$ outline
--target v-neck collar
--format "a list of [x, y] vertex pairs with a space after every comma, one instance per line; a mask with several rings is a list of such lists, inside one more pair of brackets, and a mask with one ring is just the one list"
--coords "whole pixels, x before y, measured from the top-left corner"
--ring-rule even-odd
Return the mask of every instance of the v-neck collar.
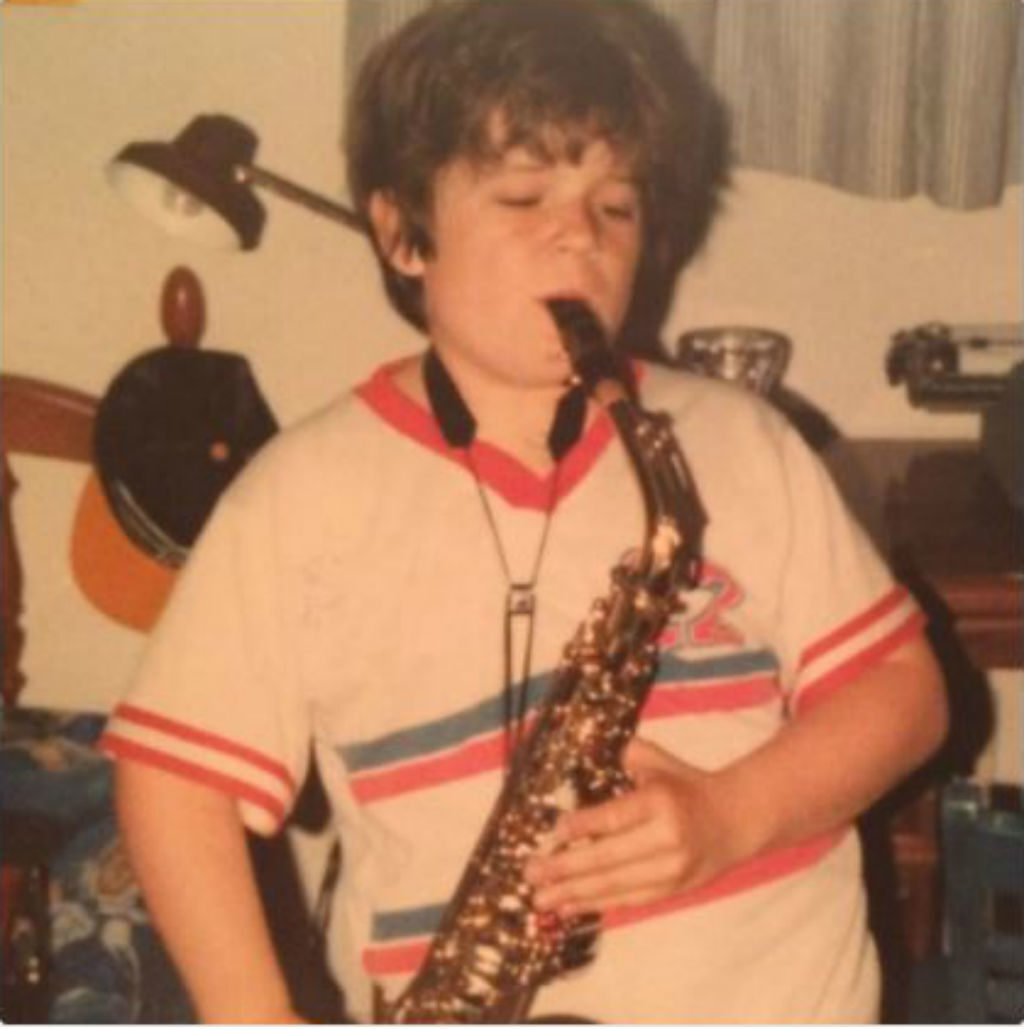
[[[467, 452], [471, 457], [481, 481], [515, 507], [544, 511], [552, 497], [552, 480], [556, 477], [554, 500], [556, 505], [583, 480], [615, 436], [614, 426], [606, 412], [600, 411], [562, 460], [560, 469], [553, 468], [544, 474], [539, 474], [499, 447], [484, 440], [475, 439], [467, 450], [452, 447], [446, 441], [432, 412], [400, 389], [395, 383], [394, 373], [405, 360], [401, 359], [382, 365], [371, 377], [355, 389], [355, 394], [386, 423], [406, 437], [471, 471]], [[642, 376], [642, 366], [635, 369], [639, 380]]]

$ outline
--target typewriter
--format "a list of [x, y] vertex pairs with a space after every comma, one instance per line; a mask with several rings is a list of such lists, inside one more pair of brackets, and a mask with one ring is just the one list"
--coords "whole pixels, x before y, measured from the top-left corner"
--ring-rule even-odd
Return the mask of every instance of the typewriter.
[[886, 359], [886, 373], [892, 386], [906, 385], [910, 405], [933, 411], [971, 411], [981, 413], [980, 451], [1007, 498], [1017, 509], [1024, 509], [1024, 335], [1024, 328], [1019, 324], [978, 326], [931, 323], [894, 334]]
[[893, 336], [886, 360], [886, 374], [891, 385], [906, 385], [911, 406], [932, 410], [954, 410], [983, 411], [1002, 398], [1012, 377], [1012, 372], [1024, 358], [1024, 327], [1015, 324], [957, 326], [934, 322], [898, 332]]

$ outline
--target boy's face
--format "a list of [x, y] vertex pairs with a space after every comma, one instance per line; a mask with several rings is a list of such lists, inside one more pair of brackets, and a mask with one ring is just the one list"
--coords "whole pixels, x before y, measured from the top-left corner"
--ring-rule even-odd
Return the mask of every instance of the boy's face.
[[406, 273], [422, 276], [427, 322], [432, 340], [446, 358], [507, 385], [528, 387], [561, 385], [570, 370], [544, 299], [558, 296], [587, 301], [611, 337], [617, 332], [627, 312], [640, 251], [642, 231], [639, 195], [628, 166], [604, 140], [589, 141], [577, 159], [540, 157], [523, 147], [510, 147], [497, 159], [482, 163], [456, 158], [435, 177], [432, 228], [434, 251], [428, 259], [407, 255]]

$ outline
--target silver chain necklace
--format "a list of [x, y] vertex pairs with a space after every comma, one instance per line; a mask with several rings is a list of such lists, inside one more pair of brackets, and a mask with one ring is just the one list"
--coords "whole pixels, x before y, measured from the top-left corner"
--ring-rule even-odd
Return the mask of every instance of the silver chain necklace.
[[503, 697], [506, 759], [506, 769], [510, 766], [512, 753], [522, 739], [530, 699], [529, 694], [537, 604], [536, 585], [546, 551], [554, 508], [557, 497], [561, 460], [581, 435], [585, 418], [586, 398], [580, 387], [568, 390], [559, 402], [548, 438], [548, 447], [555, 463], [544, 513], [544, 520], [529, 576], [526, 580], [514, 579], [496, 519], [471, 449], [476, 432], [476, 421], [435, 349], [431, 347], [424, 356], [423, 367], [424, 384], [432, 410], [447, 443], [464, 451], [506, 584], [503, 626]]
[[560, 465], [556, 465], [551, 480], [541, 531], [528, 577], [522, 580], [513, 576], [494, 512], [472, 455], [467, 450], [467, 459], [506, 585], [503, 624], [503, 693], [506, 769], [510, 765], [512, 755], [522, 740], [526, 717], [530, 704], [530, 688], [537, 604], [536, 586], [547, 548], [558, 484]]

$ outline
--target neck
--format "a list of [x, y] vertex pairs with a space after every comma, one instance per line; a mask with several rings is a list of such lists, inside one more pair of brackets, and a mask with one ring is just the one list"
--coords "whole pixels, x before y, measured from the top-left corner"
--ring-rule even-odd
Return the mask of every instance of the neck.
[[477, 433], [479, 438], [495, 445], [516, 458], [532, 470], [544, 473], [551, 469], [554, 463], [549, 447], [548, 436], [559, 399], [564, 390], [560, 387], [525, 391], [486, 384], [471, 384], [456, 378], [457, 384], [466, 402], [477, 418]]

